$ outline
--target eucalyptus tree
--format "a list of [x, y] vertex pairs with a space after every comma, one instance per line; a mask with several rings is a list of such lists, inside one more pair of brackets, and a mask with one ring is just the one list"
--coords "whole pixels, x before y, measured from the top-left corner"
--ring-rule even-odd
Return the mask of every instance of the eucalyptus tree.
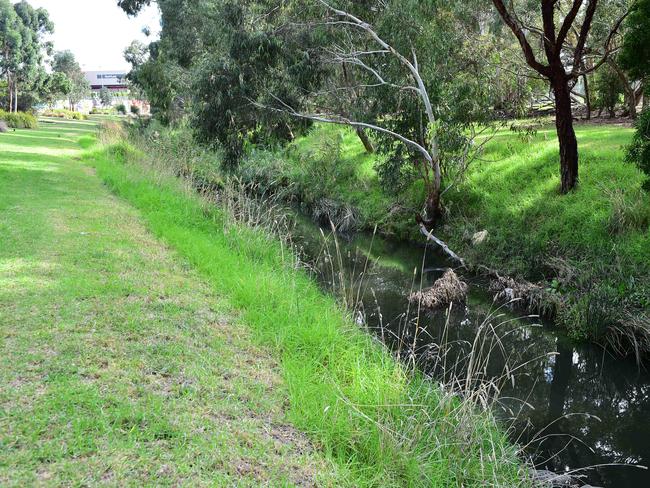
[[[519, 43], [528, 66], [548, 81], [553, 91], [556, 117], [556, 129], [560, 147], [560, 159], [561, 193], [567, 193], [576, 187], [579, 174], [579, 163], [578, 146], [573, 124], [573, 115], [571, 101], [571, 89], [578, 78], [598, 68], [607, 61], [614, 49], [613, 42], [625, 17], [626, 13], [609, 25], [601, 48], [597, 49], [591, 37], [592, 23], [599, 18], [599, 6], [606, 2], [595, 0], [539, 0], [533, 3], [537, 6], [537, 12], [530, 8], [531, 2], [523, 0], [506, 3], [502, 0], [493, 0], [493, 4], [504, 22], [511, 30]], [[585, 58], [589, 58], [592, 62], [586, 63]]]
[[314, 18], [305, 21], [315, 30], [322, 30], [310, 52], [317, 53], [325, 66], [333, 66], [347, 76], [328, 76], [324, 83], [314, 88], [301, 87], [302, 96], [297, 105], [275, 93], [275, 103], [255, 104], [272, 111], [284, 113], [304, 120], [345, 125], [374, 132], [378, 150], [387, 156], [378, 167], [381, 180], [399, 182], [405, 169], [423, 182], [426, 195], [423, 204], [425, 222], [434, 223], [443, 213], [442, 196], [458, 181], [481, 146], [473, 143], [477, 125], [492, 113], [489, 74], [494, 72], [481, 59], [475, 60], [468, 32], [481, 29], [475, 18], [464, 18], [468, 13], [467, 2], [417, 1], [400, 1], [368, 2], [373, 5], [361, 5], [357, 2], [341, 2], [344, 6], [337, 7], [324, 1], [310, 2], [317, 7]]
[[90, 94], [90, 85], [86, 79], [74, 55], [70, 50], [55, 52], [52, 63], [53, 72], [65, 74], [70, 83], [70, 89], [67, 94], [70, 110], [74, 110], [76, 104], [78, 103]]
[[41, 92], [41, 99], [50, 106], [51, 106], [58, 100], [62, 98], [66, 98], [72, 89], [72, 82], [64, 73], [54, 72], [48, 75], [43, 84]]
[[[641, 81], [641, 86], [645, 86], [646, 90], [650, 91], [647, 85], [650, 78], [650, 0], [636, 0], [633, 5], [629, 16], [625, 24], [625, 34], [623, 38], [622, 47], [619, 57], [620, 64], [627, 72], [632, 79]], [[650, 93], [646, 93], [644, 100], [644, 105], [647, 105], [648, 98], [650, 97]]]
[[17, 15], [21, 41], [20, 49], [17, 56], [17, 63], [14, 70], [10, 90], [13, 94], [14, 100], [13, 104], [14, 110], [18, 110], [18, 97], [20, 88], [27, 92], [39, 92], [47, 77], [44, 67], [44, 58], [52, 53], [52, 44], [46, 40], [46, 36], [54, 32], [54, 26], [50, 19], [47, 10], [40, 8], [34, 9], [26, 0], [14, 4], [14, 9]]
[[6, 80], [8, 92], [8, 101], [7, 106], [10, 112], [14, 110], [14, 96], [13, 92], [14, 82], [14, 74], [20, 63], [20, 51], [22, 47], [22, 40], [20, 20], [15, 11], [13, 6], [9, 0], [0, 0], [0, 47], [1, 51], [0, 60], [0, 70], [3, 76]]

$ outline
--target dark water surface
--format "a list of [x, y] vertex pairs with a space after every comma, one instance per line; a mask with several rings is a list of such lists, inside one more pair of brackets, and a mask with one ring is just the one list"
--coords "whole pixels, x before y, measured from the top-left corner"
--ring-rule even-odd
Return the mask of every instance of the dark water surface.
[[[341, 292], [341, 275], [350, 295], [361, 298], [364, 310], [357, 320], [377, 333], [392, 348], [407, 357], [412, 350], [421, 368], [434, 376], [448, 374], [453, 365], [457, 365], [456, 373], [464, 371], [467, 355], [481, 325], [490, 324], [497, 328], [500, 342], [491, 355], [486, 370], [488, 376], [501, 377], [507, 363], [511, 369], [518, 365], [514, 380], [505, 385], [496, 408], [503, 425], [510, 429], [512, 439], [522, 445], [538, 466], [559, 473], [596, 465], [615, 464], [650, 465], [650, 375], [631, 361], [613, 357], [597, 346], [572, 344], [548, 325], [494, 304], [486, 289], [486, 283], [474, 278], [463, 278], [471, 285], [467, 307], [457, 307], [448, 317], [446, 312], [417, 312], [406, 298], [411, 290], [430, 286], [450, 264], [433, 249], [389, 241], [359, 233], [349, 240], [338, 237], [339, 253], [330, 232], [324, 232], [326, 240], [318, 227], [305, 219], [299, 218], [294, 240], [314, 267], [314, 274], [323, 287], [331, 291]], [[574, 473], [586, 476], [585, 482], [602, 487], [650, 487], [650, 470], [629, 466], [602, 466]], [[443, 341], [449, 351], [444, 364], [439, 360], [438, 347]]]

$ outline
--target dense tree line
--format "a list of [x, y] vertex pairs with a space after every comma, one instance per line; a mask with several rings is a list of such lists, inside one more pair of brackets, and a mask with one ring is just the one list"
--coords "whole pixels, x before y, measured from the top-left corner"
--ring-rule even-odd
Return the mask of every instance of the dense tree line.
[[[29, 110], [37, 103], [53, 104], [58, 99], [69, 97], [71, 106], [89, 93], [89, 86], [71, 52], [53, 53], [53, 45], [47, 38], [55, 31], [47, 10], [40, 8], [34, 9], [26, 0], [13, 4], [8, 0], [0, 0], [0, 75], [3, 81], [0, 85], [0, 98], [5, 109], [11, 112], [22, 110]], [[46, 66], [50, 61], [52, 69], [48, 70]]]
[[[577, 100], [590, 118], [592, 108], [613, 114], [624, 96], [627, 114], [634, 118], [647, 76], [633, 62], [646, 51], [644, 33], [631, 35], [647, 1], [610, 0], [466, 1], [415, 0], [307, 1], [157, 0], [162, 20], [161, 38], [148, 44], [133, 43], [124, 54], [133, 67], [130, 78], [147, 96], [157, 117], [166, 123], [189, 120], [198, 140], [219, 146], [225, 153], [225, 167], [236, 167], [250, 145], [272, 145], [289, 141], [315, 121], [353, 126], [367, 151], [378, 151], [387, 156], [378, 171], [383, 184], [390, 190], [408, 178], [421, 178], [426, 189], [425, 217], [435, 219], [441, 215], [443, 194], [460, 178], [481, 147], [476, 136], [492, 123], [507, 117], [530, 114], [545, 100], [553, 102], [560, 149], [561, 192], [573, 191], [578, 182], [578, 145], [573, 127]], [[136, 15], [150, 0], [121, 0], [117, 2], [128, 15]]]

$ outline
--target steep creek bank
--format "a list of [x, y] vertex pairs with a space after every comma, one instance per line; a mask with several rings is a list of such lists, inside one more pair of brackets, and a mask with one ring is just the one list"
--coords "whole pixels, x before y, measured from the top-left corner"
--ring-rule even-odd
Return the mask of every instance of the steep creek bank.
[[[575, 473], [584, 476], [583, 482], [602, 487], [650, 486], [650, 471], [620, 464], [650, 465], [650, 423], [650, 375], [632, 361], [614, 357], [598, 346], [586, 344], [574, 345], [548, 323], [494, 304], [487, 279], [470, 275], [462, 277], [470, 285], [466, 306], [454, 307], [448, 317], [445, 311], [420, 311], [408, 303], [408, 295], [413, 291], [430, 286], [451, 264], [434, 249], [414, 244], [399, 243], [362, 233], [348, 239], [338, 238], [338, 253], [333, 237], [306, 218], [298, 216], [294, 239], [314, 269], [314, 276], [325, 289], [338, 294], [344, 287], [353, 298], [359, 297], [361, 311], [356, 318], [358, 322], [376, 334], [404, 358], [414, 357], [421, 369], [435, 377], [462, 376], [467, 366], [465, 359], [480, 329], [484, 333], [488, 323], [496, 328], [499, 340], [485, 366], [485, 376], [500, 377], [507, 368], [515, 371], [515, 378], [504, 385], [497, 408], [501, 421], [509, 430], [512, 440], [524, 446], [539, 468], [561, 473], [591, 466], [600, 466]], [[445, 342], [448, 353], [441, 357], [438, 346]], [[323, 232], [329, 244], [324, 245]]]

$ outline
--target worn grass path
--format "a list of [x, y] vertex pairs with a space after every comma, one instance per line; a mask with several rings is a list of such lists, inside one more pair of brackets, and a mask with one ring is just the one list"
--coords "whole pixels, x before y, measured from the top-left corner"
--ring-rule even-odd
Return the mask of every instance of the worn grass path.
[[78, 137], [96, 129], [92, 122], [43, 122], [40, 129], [0, 134], [0, 486], [87, 486], [101, 483], [116, 486], [247, 486], [340, 485], [335, 465], [309, 445], [305, 437], [283, 421], [287, 393], [276, 365], [265, 350], [256, 347], [229, 307], [187, 264], [145, 230], [136, 211], [109, 193], [90, 169], [79, 161]]

